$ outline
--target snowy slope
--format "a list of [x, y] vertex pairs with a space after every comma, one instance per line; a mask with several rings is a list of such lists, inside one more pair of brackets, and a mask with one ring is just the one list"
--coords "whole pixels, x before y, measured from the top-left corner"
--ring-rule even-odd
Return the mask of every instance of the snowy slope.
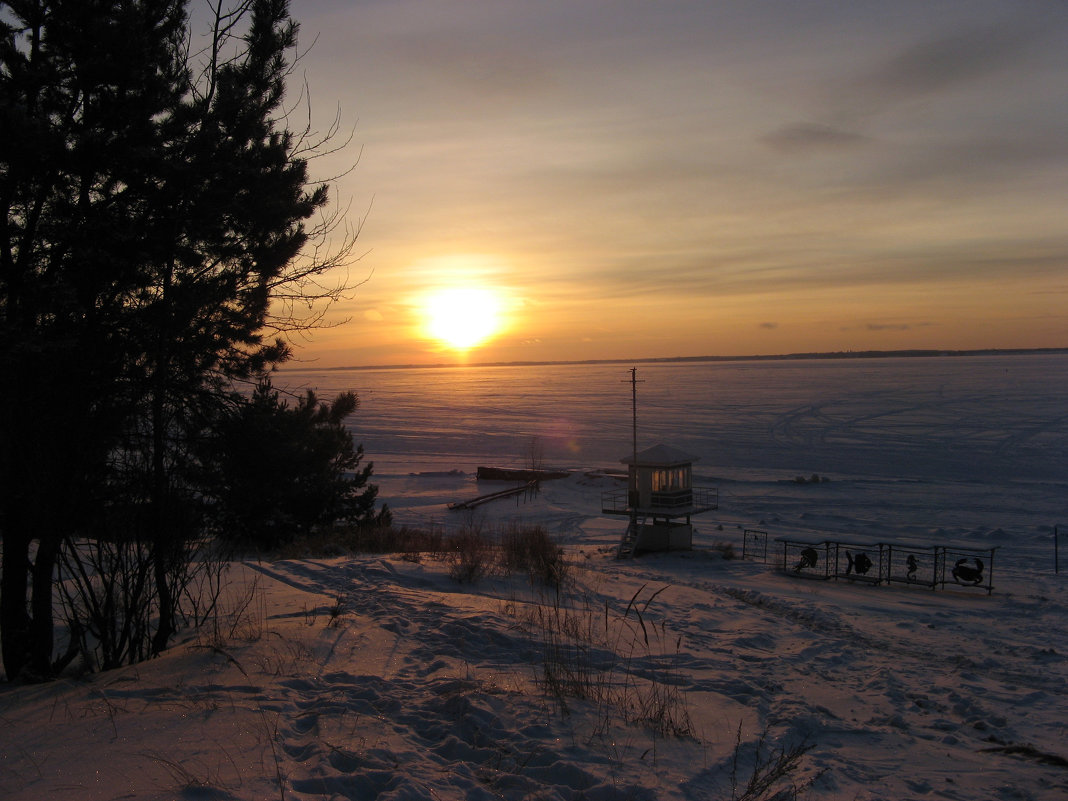
[[[737, 483], [727, 490], [734, 506], [702, 522], [695, 552], [616, 561], [612, 553], [621, 523], [597, 515], [597, 497], [613, 480], [581, 474], [545, 485], [539, 497], [490, 505], [464, 522], [491, 529], [497, 519], [540, 522], [564, 543], [572, 574], [562, 599], [519, 576], [492, 576], [473, 586], [454, 582], [443, 562], [429, 557], [361, 556], [236, 564], [227, 616], [217, 636], [202, 632], [149, 663], [45, 686], [0, 687], [0, 796], [6, 799], [515, 799], [731, 799], [732, 768], [743, 783], [763, 734], [768, 748], [811, 747], [782, 785], [815, 781], [800, 797], [818, 799], [1057, 799], [1068, 797], [1066, 718], [1068, 631], [1064, 609], [1065, 578], [1049, 569], [1050, 534], [1027, 515], [1002, 517], [1000, 533], [957, 513], [957, 528], [925, 528], [907, 515], [884, 508], [885, 495], [856, 486]], [[827, 538], [842, 532], [917, 539], [948, 536], [1000, 545], [994, 594], [801, 580], [760, 562], [723, 559], [715, 544], [730, 543], [741, 553], [741, 528], [762, 512], [770, 534]], [[556, 698], [542, 683], [548, 636], [535, 622], [562, 610], [589, 627], [589, 663], [611, 692], [585, 700]], [[383, 482], [408, 487], [397, 513], [445, 520], [444, 504], [478, 489], [471, 477], [397, 476]], [[659, 699], [660, 719], [633, 707]]]

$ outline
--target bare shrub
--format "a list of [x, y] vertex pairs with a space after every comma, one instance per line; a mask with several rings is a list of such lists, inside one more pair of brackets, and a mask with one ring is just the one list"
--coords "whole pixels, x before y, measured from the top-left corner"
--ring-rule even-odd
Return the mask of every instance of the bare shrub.
[[501, 531], [487, 531], [479, 524], [473, 523], [448, 536], [442, 527], [432, 525], [429, 529], [405, 526], [334, 527], [314, 532], [283, 545], [272, 553], [272, 558], [295, 559], [311, 556], [338, 556], [355, 553], [379, 553], [400, 554], [402, 559], [418, 562], [423, 555], [444, 559], [448, 564], [450, 577], [463, 583], [475, 583], [491, 573], [524, 572], [532, 581], [557, 589], [566, 581], [569, 565], [561, 548], [541, 526], [512, 526]]
[[501, 535], [502, 565], [505, 570], [511, 572], [525, 572], [533, 583], [541, 583], [547, 586], [559, 589], [566, 577], [568, 570], [568, 564], [564, 557], [563, 551], [541, 526], [529, 526], [525, 527], [514, 527]]
[[476, 583], [487, 575], [496, 564], [495, 545], [477, 529], [469, 528], [446, 539], [444, 552], [450, 578], [462, 583]]
[[218, 614], [210, 623], [216, 642], [229, 642], [240, 640], [255, 642], [261, 638], [267, 626], [267, 603], [265, 593], [259, 576], [255, 576], [236, 592], [229, 595], [225, 602], [216, 606]]
[[272, 557], [282, 559], [296, 559], [310, 556], [321, 557], [334, 557], [357, 553], [379, 554], [396, 553], [407, 555], [425, 553], [440, 554], [443, 550], [444, 537], [441, 530], [433, 527], [429, 530], [404, 526], [350, 526], [343, 525], [323, 528], [292, 540], [272, 551]]
[[404, 554], [423, 553], [440, 553], [443, 545], [443, 535], [441, 530], [433, 528], [428, 530], [406, 526], [389, 526], [387, 527], [368, 527], [352, 530], [344, 540], [349, 551], [359, 553], [400, 553]]
[[659, 626], [649, 627], [653, 633], [653, 641], [643, 641], [645, 649], [644, 664], [640, 669], [635, 665], [628, 664], [630, 683], [627, 699], [631, 705], [628, 715], [628, 721], [644, 724], [660, 735], [687, 738], [694, 738], [694, 727], [681, 689], [683, 685], [679, 672], [679, 664], [681, 660], [681, 637], [674, 637], [674, 648], [670, 647], [671, 636], [666, 627], [666, 622], [662, 621]]
[[335, 602], [328, 610], [330, 618], [329, 627], [336, 628], [340, 626], [342, 616], [345, 611], [345, 605], [346, 599], [344, 593], [339, 593], [336, 598]]
[[[223, 781], [221, 775], [221, 765], [211, 765], [206, 760], [194, 757], [180, 760], [169, 756], [158, 750], [148, 750], [137, 755], [160, 766], [169, 774], [181, 797], [202, 798], [224, 798], [233, 797], [229, 791], [238, 787]], [[218, 755], [218, 762], [223, 762], [223, 754]]]
[[427, 553], [432, 554], [439, 554], [443, 553], [445, 540], [443, 529], [439, 527], [433, 527], [428, 531], [421, 528], [403, 527], [392, 529], [394, 546], [402, 553], [407, 554]]
[[278, 677], [287, 676], [306, 675], [315, 663], [315, 656], [313, 651], [304, 643], [297, 640], [286, 639], [276, 632], [270, 632], [277, 640], [271, 648], [257, 655], [253, 663], [258, 670], [265, 675]]
[[219, 601], [229, 565], [210, 540], [190, 540], [173, 545], [172, 559], [166, 560], [163, 568], [169, 601], [161, 600], [155, 574], [160, 558], [153, 542], [132, 536], [110, 538], [65, 538], [57, 554], [60, 581], [56, 584], [69, 638], [67, 652], [55, 665], [60, 671], [81, 653], [86, 670], [105, 670], [142, 661], [152, 653], [158, 632], [161, 606], [167, 602], [173, 626], [196, 629], [217, 618]]
[[540, 634], [540, 682], [551, 697], [555, 699], [565, 715], [569, 712], [569, 699], [585, 699], [599, 701], [610, 695], [606, 685], [612, 680], [618, 660], [616, 653], [604, 645], [608, 637], [608, 608], [606, 603], [604, 614], [605, 630], [601, 630], [601, 615], [592, 608], [588, 597], [581, 598], [575, 607], [564, 602], [557, 593], [551, 602], [535, 604], [525, 610], [520, 621], [532, 631]]
[[625, 723], [642, 725], [660, 736], [693, 737], [693, 727], [678, 678], [678, 666], [681, 655], [681, 638], [674, 638], [674, 649], [665, 621], [657, 625], [647, 619], [650, 604], [666, 587], [643, 597], [644, 585], [634, 595], [621, 615], [606, 602], [595, 606], [588, 596], [567, 600], [558, 592], [551, 601], [532, 605], [520, 621], [541, 636], [540, 683], [566, 715], [570, 710], [569, 699], [591, 700], [596, 706], [606, 728], [611, 718], [619, 716]]
[[[810, 787], [825, 771], [819, 771], [800, 780], [794, 780], [793, 776], [801, 766], [802, 759], [812, 748], [811, 743], [799, 742], [789, 746], [769, 744], [769, 732], [766, 727], [753, 744], [742, 743], [741, 724], [739, 724], [731, 765], [730, 782], [730, 801], [783, 801], [799, 798], [802, 792]], [[748, 772], [748, 778], [743, 778], [743, 766], [744, 762], [751, 762]]]

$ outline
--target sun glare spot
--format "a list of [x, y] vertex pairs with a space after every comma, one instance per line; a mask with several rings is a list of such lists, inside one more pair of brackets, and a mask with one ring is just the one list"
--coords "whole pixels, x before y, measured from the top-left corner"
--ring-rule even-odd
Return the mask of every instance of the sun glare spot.
[[490, 290], [479, 288], [456, 288], [438, 291], [426, 299], [423, 310], [426, 333], [432, 338], [456, 350], [467, 350], [481, 344], [498, 332], [501, 326], [501, 304], [497, 295]]

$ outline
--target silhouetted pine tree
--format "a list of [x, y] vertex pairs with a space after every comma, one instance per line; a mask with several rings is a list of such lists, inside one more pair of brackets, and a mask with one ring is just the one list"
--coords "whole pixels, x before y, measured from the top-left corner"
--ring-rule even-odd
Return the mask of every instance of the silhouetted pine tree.
[[378, 487], [368, 483], [374, 465], [363, 463], [363, 447], [355, 445], [343, 421], [359, 407], [355, 393], [339, 394], [332, 403], [320, 402], [310, 389], [291, 406], [267, 379], [260, 382], [249, 400], [238, 404], [220, 423], [216, 436], [207, 443], [202, 461], [209, 476], [203, 484], [211, 499], [212, 516], [221, 538], [271, 548], [323, 526], [342, 521], [358, 526], [387, 524], [389, 510], [374, 511]]
[[[205, 38], [189, 33], [185, 0], [24, 0], [0, 4], [0, 275], [0, 372], [10, 390], [0, 394], [0, 527], [4, 563], [0, 580], [0, 635], [6, 676], [49, 675], [52, 665], [52, 586], [56, 553], [64, 541], [87, 533], [115, 502], [142, 507], [142, 536], [151, 546], [159, 616], [151, 650], [163, 649], [178, 625], [172, 566], [190, 535], [190, 515], [173, 513], [193, 494], [188, 479], [195, 444], [233, 380], [258, 375], [290, 353], [282, 339], [269, 339], [272, 299], [335, 298], [344, 288], [323, 288], [315, 279], [347, 256], [353, 238], [346, 236], [330, 260], [305, 260], [299, 255], [310, 237], [325, 235], [332, 220], [305, 227], [327, 203], [327, 186], [310, 184], [305, 157], [326, 142], [287, 129], [283, 97], [297, 35], [285, 0], [246, 0], [217, 13]], [[288, 315], [285, 307], [274, 331], [316, 323]]]

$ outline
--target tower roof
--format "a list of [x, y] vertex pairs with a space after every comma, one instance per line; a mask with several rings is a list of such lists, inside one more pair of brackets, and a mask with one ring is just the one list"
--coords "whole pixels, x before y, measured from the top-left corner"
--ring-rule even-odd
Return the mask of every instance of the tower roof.
[[[676, 448], [662, 444], [658, 444], [637, 453], [637, 464], [641, 466], [670, 467], [692, 463], [700, 458]], [[623, 463], [629, 465], [635, 463], [634, 455], [629, 455], [619, 460]]]

